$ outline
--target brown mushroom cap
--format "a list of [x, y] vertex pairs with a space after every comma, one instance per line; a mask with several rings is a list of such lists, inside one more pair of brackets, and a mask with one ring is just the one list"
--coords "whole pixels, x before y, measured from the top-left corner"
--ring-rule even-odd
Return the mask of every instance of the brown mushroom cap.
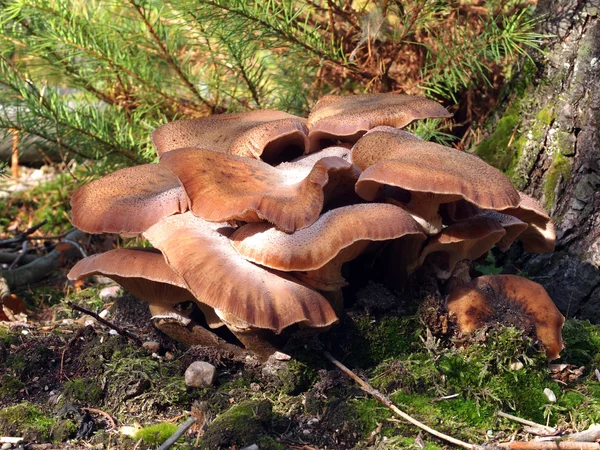
[[387, 241], [407, 235], [418, 235], [426, 238], [421, 228], [408, 213], [394, 205], [371, 203], [354, 205], [334, 209], [324, 214], [311, 226], [297, 231], [292, 234], [287, 234], [266, 223], [253, 223], [242, 226], [231, 237], [232, 245], [244, 258], [270, 268], [286, 271], [307, 271], [321, 268], [336, 257], [344, 249], [359, 241]]
[[309, 145], [307, 134], [306, 119], [279, 111], [271, 110], [258, 110], [241, 113], [216, 115], [197, 119], [183, 120], [171, 122], [156, 129], [152, 134], [152, 140], [159, 156], [172, 150], [191, 147], [196, 147], [229, 154], [265, 160], [269, 162], [280, 160], [280, 153], [291, 147], [296, 147], [301, 150], [296, 154], [308, 153]]
[[142, 248], [127, 248], [111, 250], [107, 252], [86, 257], [78, 262], [68, 273], [68, 279], [75, 280], [84, 278], [94, 275], [102, 275], [113, 279], [136, 297], [149, 303], [167, 304], [172, 305], [194, 299], [193, 295], [189, 292], [185, 281], [174, 272], [167, 264], [163, 256], [158, 250]]
[[71, 198], [72, 216], [73, 225], [83, 231], [90, 233], [101, 233], [140, 234], [162, 218], [174, 214], [184, 212], [188, 209], [187, 198], [177, 178], [169, 169], [156, 164], [146, 164], [116, 171], [100, 179], [94, 181], [78, 189]]
[[297, 171], [291, 163], [281, 169], [275, 168], [261, 161], [197, 149], [181, 149], [165, 153], [161, 158], [160, 164], [166, 166], [175, 173], [181, 182], [189, 199], [190, 208], [195, 215], [209, 221], [218, 222], [233, 220], [252, 222], [267, 220], [286, 232], [290, 232], [310, 225], [317, 219], [325, 201], [324, 187], [329, 183], [330, 176], [336, 173], [353, 186], [358, 174], [352, 164], [341, 158], [333, 156], [318, 159], [312, 168], [308, 168], [303, 162]]
[[453, 116], [446, 109], [437, 102], [421, 97], [393, 94], [365, 94], [361, 95], [343, 96], [331, 95], [321, 98], [313, 108], [308, 118], [309, 137], [312, 151], [319, 149], [320, 141], [326, 139], [338, 139], [350, 142], [355, 142], [367, 131], [377, 126], [384, 125], [396, 127], [404, 127], [414, 120], [429, 118], [444, 118]]
[[485, 254], [507, 233], [497, 220], [483, 216], [478, 216], [452, 225], [445, 228], [437, 235], [432, 237], [423, 250], [420, 257], [420, 261], [422, 265], [427, 257], [432, 262], [437, 275], [440, 279], [448, 279], [452, 274], [457, 263], [463, 260], [475, 260]]
[[364, 200], [373, 201], [383, 194], [384, 186], [393, 186], [409, 192], [408, 201], [403, 206], [416, 217], [429, 233], [433, 234], [441, 229], [441, 219], [437, 213], [439, 204], [452, 202], [463, 199], [483, 209], [502, 210], [517, 206], [520, 200], [519, 195], [506, 176], [474, 155], [433, 143], [421, 140], [404, 131], [388, 127], [379, 127], [370, 131], [355, 144], [352, 150], [352, 162], [363, 171], [356, 185], [356, 191]]
[[486, 211], [482, 212], [482, 216], [495, 220], [503, 227], [506, 233], [495, 245], [503, 252], [507, 251], [515, 240], [528, 228], [528, 225], [515, 217], [507, 214], [500, 213], [496, 211]]
[[234, 230], [227, 225], [209, 223], [188, 212], [166, 218], [146, 231], [145, 235], [153, 245], [162, 251], [170, 267], [184, 279], [194, 296], [215, 309], [234, 316], [254, 327], [273, 330], [278, 333], [287, 326], [303, 322], [312, 327], [326, 327], [337, 321], [337, 317], [326, 299], [314, 291], [294, 281], [290, 276], [273, 271], [269, 271], [243, 259], [232, 246], [228, 237]]
[[550, 217], [541, 205], [533, 198], [519, 191], [521, 200], [520, 204], [515, 208], [506, 209], [503, 213], [511, 215], [528, 224], [528, 228], [519, 236], [525, 250], [532, 253], [544, 253], [554, 251], [556, 238], [555, 228]]
[[499, 322], [526, 330], [530, 327], [534, 326], [537, 339], [544, 345], [549, 361], [558, 358], [563, 346], [561, 331], [565, 319], [558, 310], [542, 286], [532, 281], [513, 275], [490, 275], [476, 278], [466, 285], [460, 287], [451, 292], [447, 300], [448, 311], [455, 314], [458, 326], [462, 333], [469, 333], [483, 326], [487, 323]]

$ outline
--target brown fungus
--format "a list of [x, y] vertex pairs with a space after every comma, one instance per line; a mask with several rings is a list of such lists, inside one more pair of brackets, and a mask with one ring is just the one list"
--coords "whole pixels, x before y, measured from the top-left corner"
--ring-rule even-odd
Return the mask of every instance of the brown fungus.
[[324, 214], [311, 226], [290, 234], [284, 233], [265, 223], [247, 224], [236, 231], [231, 238], [234, 247], [244, 258], [267, 267], [288, 272], [292, 271], [303, 281], [320, 290], [335, 290], [347, 284], [340, 274], [341, 266], [361, 254], [372, 242], [394, 240], [408, 235], [421, 240], [426, 239], [422, 230], [409, 214], [394, 205], [372, 203], [347, 206], [334, 209]]
[[463, 199], [481, 208], [495, 210], [502, 210], [517, 206], [520, 201], [519, 195], [506, 176], [474, 155], [451, 148], [421, 140], [413, 135], [404, 131], [388, 127], [377, 127], [369, 132], [356, 143], [352, 150], [352, 162], [363, 171], [356, 185], [356, 191], [364, 200], [372, 201], [386, 196], [385, 186], [399, 188], [396, 203], [410, 212], [429, 234], [434, 234], [440, 231], [442, 226], [441, 218], [438, 214], [439, 205]]
[[429, 118], [447, 118], [453, 116], [442, 106], [436, 102], [422, 97], [394, 94], [369, 94], [346, 96], [329, 95], [321, 98], [313, 108], [308, 118], [309, 137], [311, 144], [311, 150], [315, 151], [322, 147], [321, 141], [334, 140], [339, 140], [347, 142], [355, 142], [367, 131], [377, 126], [384, 125], [402, 128], [415, 120]]
[[558, 310], [543, 287], [537, 283], [515, 275], [491, 275], [479, 277], [451, 292], [447, 300], [447, 310], [454, 315], [458, 326], [462, 333], [467, 334], [490, 323], [501, 323], [514, 326], [526, 331], [534, 331], [536, 337], [546, 349], [546, 353], [549, 360], [557, 359], [563, 347], [561, 331], [565, 319]]
[[175, 121], [162, 126], [155, 130], [152, 135], [153, 142], [159, 156], [167, 152], [178, 149], [192, 147], [207, 149], [217, 152], [264, 160], [269, 163], [273, 163], [291, 159], [295, 156], [308, 153], [309, 145], [307, 134], [306, 119], [301, 118], [284, 112], [272, 110], [258, 110], [244, 113], [215, 115], [198, 119], [194, 119]]
[[228, 236], [235, 230], [227, 225], [207, 222], [188, 213], [168, 217], [146, 231], [145, 235], [153, 245], [162, 251], [170, 267], [183, 278], [194, 296], [210, 306], [256, 328], [271, 330], [279, 334], [284, 328], [296, 323], [302, 323], [315, 328], [326, 327], [337, 321], [337, 317], [327, 301], [321, 295], [297, 282], [289, 275], [264, 269], [242, 258], [232, 246]]
[[541, 205], [533, 198], [519, 191], [521, 200], [520, 204], [515, 208], [511, 208], [502, 212], [511, 215], [528, 224], [528, 227], [519, 237], [523, 244], [525, 251], [533, 253], [545, 253], [554, 251], [556, 238], [555, 228], [550, 217]]
[[175, 173], [181, 182], [189, 199], [190, 209], [197, 216], [212, 222], [221, 222], [235, 220], [246, 222], [258, 222], [265, 220], [276, 225], [279, 229], [288, 232], [303, 228], [311, 224], [317, 219], [326, 199], [326, 188], [332, 175], [336, 174], [336, 186], [344, 182], [351, 190], [359, 174], [351, 163], [335, 155], [322, 158], [312, 157], [309, 165], [305, 161], [295, 164], [287, 164], [279, 168], [275, 168], [261, 161], [197, 149], [181, 149], [166, 153], [161, 158], [160, 163]]
[[71, 198], [72, 222], [75, 227], [89, 233], [117, 233], [125, 235], [135, 235], [140, 234], [164, 217], [174, 214], [185, 212], [188, 208], [187, 197], [177, 177], [166, 167], [155, 164], [147, 164], [115, 171], [78, 189]]

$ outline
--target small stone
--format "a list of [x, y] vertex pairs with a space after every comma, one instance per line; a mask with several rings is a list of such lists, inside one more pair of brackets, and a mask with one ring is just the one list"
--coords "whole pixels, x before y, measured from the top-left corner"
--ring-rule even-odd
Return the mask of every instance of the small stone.
[[277, 351], [272, 355], [276, 360], [281, 361], [287, 361], [291, 360], [291, 356], [286, 354], [282, 352]]
[[118, 286], [111, 286], [103, 288], [100, 292], [99, 295], [102, 300], [106, 300], [112, 298], [117, 297], [119, 292], [121, 289], [121, 287], [117, 285]]
[[556, 395], [555, 394], [551, 389], [547, 388], [544, 389], [544, 394], [545, 394], [549, 401], [553, 403], [557, 401]]
[[185, 382], [187, 386], [200, 388], [203, 387], [207, 387], [212, 385], [216, 376], [216, 368], [212, 365], [203, 361], [194, 361], [187, 369], [185, 373]]
[[160, 345], [158, 342], [154, 341], [147, 341], [142, 344], [143, 348], [153, 353], [158, 352], [160, 349]]
[[8, 443], [6, 443], [2, 445], [1, 449], [4, 450], [8, 450], [12, 448], [12, 444]]
[[255, 392], [257, 392], [261, 390], [261, 388], [259, 384], [257, 383], [251, 383], [250, 385], [250, 389]]
[[510, 364], [510, 369], [514, 371], [516, 371], [520, 370], [524, 368], [524, 364], [523, 363], [519, 361], [515, 361]]
[[166, 352], [164, 356], [165, 360], [170, 361], [174, 359], [175, 357], [175, 355], [171, 352]]
[[258, 445], [254, 444], [251, 445], [241, 450], [259, 450], [259, 449]]

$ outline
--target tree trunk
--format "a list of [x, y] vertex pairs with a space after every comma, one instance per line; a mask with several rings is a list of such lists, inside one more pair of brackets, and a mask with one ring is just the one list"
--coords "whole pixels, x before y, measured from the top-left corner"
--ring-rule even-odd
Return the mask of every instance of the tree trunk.
[[600, 17], [600, 0], [540, 0], [537, 9], [542, 33], [554, 36], [547, 42], [545, 58], [535, 64], [526, 61], [520, 74], [510, 88], [508, 106], [495, 121], [494, 131], [477, 147], [476, 152], [508, 173], [519, 189], [540, 200], [553, 217], [557, 232], [557, 248], [553, 254], [530, 255], [517, 248], [509, 254], [509, 271], [522, 274], [544, 285], [561, 311], [569, 317], [577, 317], [600, 323]]

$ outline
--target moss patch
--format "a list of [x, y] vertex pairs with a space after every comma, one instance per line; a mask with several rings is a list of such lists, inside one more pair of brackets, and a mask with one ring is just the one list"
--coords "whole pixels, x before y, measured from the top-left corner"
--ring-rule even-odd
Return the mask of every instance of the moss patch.
[[558, 184], [561, 180], [565, 181], [569, 179], [571, 175], [571, 164], [568, 158], [559, 153], [558, 153], [547, 172], [545, 182], [543, 188], [545, 206], [548, 211], [555, 204], [555, 192]]
[[39, 409], [30, 403], [25, 402], [14, 406], [0, 410], [0, 434], [7, 436], [22, 436], [26, 441], [39, 442], [51, 442], [49, 441], [61, 442], [73, 437], [77, 429], [77, 425], [69, 420], [55, 420], [47, 416]]
[[63, 393], [65, 400], [70, 403], [76, 403], [89, 406], [99, 405], [103, 398], [103, 393], [102, 389], [98, 383], [91, 379], [84, 378], [82, 379], [75, 379], [65, 383]]
[[161, 423], [140, 429], [136, 434], [135, 438], [139, 440], [140, 438], [145, 444], [154, 446], [162, 444], [165, 441], [178, 429], [178, 425], [171, 423]]
[[270, 438], [267, 430], [272, 417], [272, 404], [266, 400], [259, 401], [252, 400], [239, 403], [215, 419], [209, 426], [200, 442], [200, 448], [212, 449], [229, 448], [233, 446], [243, 447], [254, 444], [265, 450], [283, 448]]

